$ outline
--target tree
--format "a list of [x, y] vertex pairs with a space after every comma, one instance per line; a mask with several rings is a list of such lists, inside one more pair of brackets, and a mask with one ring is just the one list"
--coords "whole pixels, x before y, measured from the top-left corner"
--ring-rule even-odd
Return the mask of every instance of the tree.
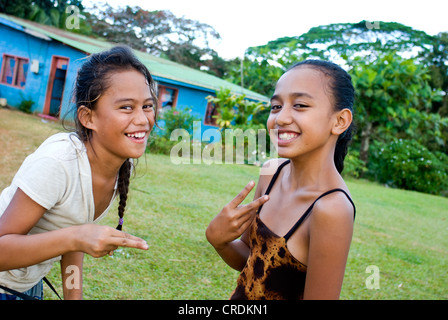
[[[6, 0], [0, 0], [0, 12], [2, 12], [42, 24], [53, 26], [62, 29], [69, 29], [70, 31], [85, 34], [90, 34], [90, 27], [84, 22], [84, 8], [82, 4], [82, 0], [17, 0], [13, 2]], [[71, 23], [71, 15], [76, 15], [78, 19], [76, 25], [72, 27]], [[71, 10], [73, 5], [74, 10]]]
[[[379, 22], [373, 25], [366, 21], [362, 21], [358, 23], [339, 23], [315, 27], [300, 36], [279, 38], [261, 46], [251, 47], [246, 50], [244, 69], [245, 86], [255, 83], [251, 89], [269, 96], [269, 87], [273, 88], [280, 74], [289, 67], [297, 62], [309, 58], [321, 59], [333, 61], [345, 67], [356, 57], [362, 57], [364, 61], [375, 62], [379, 56], [392, 52], [407, 58], [417, 58], [419, 62], [425, 59], [434, 44], [434, 37], [430, 36], [423, 32], [401, 24], [392, 22]], [[235, 65], [230, 70], [228, 79], [239, 84], [238, 70]], [[251, 64], [247, 67], [246, 59]]]
[[265, 123], [259, 123], [255, 117], [253, 116], [269, 107], [264, 103], [248, 100], [245, 95], [239, 95], [232, 93], [230, 89], [223, 89], [216, 91], [216, 97], [212, 96], [207, 96], [207, 100], [212, 103], [219, 106], [219, 114], [216, 116], [218, 125], [223, 129], [232, 128], [239, 128], [254, 127], [261, 128], [265, 127]]
[[0, 12], [15, 16], [22, 18], [26, 18], [29, 14], [32, 2], [32, 0], [17, 0], [13, 2], [14, 1], [6, 0], [0, 0]]
[[432, 47], [421, 55], [423, 58], [422, 63], [430, 70], [431, 78], [430, 83], [432, 88], [441, 89], [444, 93], [443, 97], [441, 100], [433, 102], [432, 112], [437, 113], [443, 116], [448, 116], [448, 32], [442, 32], [433, 38]]
[[338, 23], [315, 27], [300, 36], [279, 38], [263, 46], [252, 47], [247, 50], [247, 54], [273, 61], [283, 66], [289, 66], [300, 60], [308, 58], [320, 58], [334, 61], [349, 60], [356, 57], [361, 56], [371, 62], [376, 60], [378, 55], [382, 55], [391, 52], [395, 52], [399, 55], [404, 53], [416, 56], [420, 52], [428, 51], [432, 44], [434, 39], [426, 33], [395, 22], [378, 22], [375, 26], [365, 20], [358, 23]]
[[[224, 149], [222, 154], [225, 154], [226, 161], [231, 157], [235, 156], [236, 163], [261, 163], [267, 160], [267, 154], [266, 146], [269, 145], [269, 135], [267, 133], [265, 120], [261, 123], [256, 115], [269, 108], [266, 103], [252, 101], [246, 98], [245, 95], [239, 95], [232, 93], [230, 89], [222, 89], [217, 91], [216, 96], [207, 96], [207, 100], [217, 106], [219, 111], [215, 118], [221, 130], [221, 139]], [[236, 154], [232, 153], [235, 148]], [[230, 145], [232, 150], [228, 149]]]
[[136, 49], [166, 58], [194, 68], [205, 66], [212, 70], [204, 57], [209, 56], [216, 61], [217, 55], [209, 46], [209, 38], [220, 39], [220, 35], [209, 25], [193, 20], [182, 17], [178, 17], [166, 10], [149, 11], [136, 6], [129, 6], [114, 8], [106, 3], [100, 7], [96, 5], [91, 9], [88, 18], [89, 22], [92, 26], [92, 32], [96, 35], [105, 38], [109, 41], [126, 44]]
[[379, 57], [373, 64], [359, 57], [352, 60], [350, 71], [356, 92], [355, 116], [360, 132], [360, 158], [367, 164], [369, 151], [370, 141], [373, 136], [383, 138], [394, 136], [406, 130], [414, 110], [424, 114], [430, 110], [432, 100], [435, 94], [429, 85], [430, 76], [422, 66], [415, 63], [414, 59], [404, 59], [393, 52]]
[[225, 78], [228, 80], [245, 88], [259, 93], [266, 96], [271, 96], [274, 91], [276, 83], [285, 70], [282, 66], [270, 65], [269, 61], [263, 58], [254, 58], [246, 55], [243, 60], [237, 58], [229, 62], [229, 66]]
[[244, 87], [269, 96], [273, 91], [276, 82], [282, 73], [289, 67], [297, 62], [309, 58], [323, 59], [333, 61], [344, 65], [356, 57], [362, 56], [366, 61], [373, 62], [381, 55], [391, 52], [395, 52], [400, 55], [412, 52], [415, 57], [420, 53], [428, 53], [433, 41], [432, 37], [423, 32], [401, 24], [392, 22], [378, 22], [379, 28], [372, 27], [366, 20], [358, 23], [339, 23], [315, 27], [300, 36], [279, 38], [269, 42], [265, 45], [247, 48], [243, 63], [243, 81], [241, 81], [241, 67], [233, 61], [229, 69], [227, 79], [238, 84], [243, 83]]

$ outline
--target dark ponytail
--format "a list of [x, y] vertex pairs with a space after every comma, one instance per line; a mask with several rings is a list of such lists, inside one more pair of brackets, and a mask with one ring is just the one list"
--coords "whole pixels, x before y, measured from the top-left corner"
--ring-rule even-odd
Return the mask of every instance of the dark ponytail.
[[[353, 109], [355, 97], [355, 91], [351, 80], [351, 76], [343, 69], [339, 66], [331, 62], [320, 60], [304, 60], [292, 66], [288, 71], [296, 67], [305, 66], [319, 70], [330, 79], [329, 85], [333, 98], [334, 107], [335, 111], [346, 109], [348, 109], [353, 113]], [[335, 149], [334, 160], [335, 165], [339, 173], [342, 173], [344, 166], [344, 160], [347, 153], [349, 144], [352, 139], [354, 128], [353, 121], [350, 126], [338, 138]]]
[[[74, 89], [75, 107], [73, 111], [73, 119], [75, 123], [76, 133], [83, 142], [88, 142], [91, 138], [91, 130], [83, 126], [78, 117], [78, 111], [80, 107], [84, 107], [94, 110], [98, 99], [108, 89], [110, 76], [117, 72], [129, 70], [136, 70], [143, 74], [149, 87], [154, 103], [155, 120], [157, 118], [158, 104], [155, 86], [155, 82], [146, 66], [137, 58], [129, 47], [125, 46], [116, 46], [108, 50], [93, 54], [87, 58], [86, 62], [81, 67], [78, 72]], [[119, 223], [117, 227], [118, 231], [122, 229], [124, 213], [126, 205], [130, 179], [131, 169], [133, 165], [130, 159], [127, 159], [119, 169], [118, 178], [119, 208], [118, 206]]]

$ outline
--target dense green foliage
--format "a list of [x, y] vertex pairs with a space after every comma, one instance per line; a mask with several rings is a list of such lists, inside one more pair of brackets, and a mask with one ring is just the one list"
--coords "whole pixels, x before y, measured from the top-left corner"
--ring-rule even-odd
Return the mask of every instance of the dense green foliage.
[[170, 108], [165, 110], [159, 115], [158, 122], [158, 127], [155, 127], [151, 134], [148, 145], [148, 150], [154, 153], [169, 154], [173, 146], [178, 143], [177, 139], [171, 140], [171, 134], [176, 129], [185, 129], [192, 139], [193, 129], [193, 121], [200, 121], [200, 118], [195, 116], [191, 113], [191, 109], [187, 109], [179, 110]]
[[395, 139], [386, 144], [377, 143], [372, 150], [374, 161], [372, 161], [371, 171], [375, 173], [377, 180], [388, 185], [401, 188], [436, 194], [448, 190], [448, 156], [441, 152], [431, 152], [424, 146], [414, 140]]

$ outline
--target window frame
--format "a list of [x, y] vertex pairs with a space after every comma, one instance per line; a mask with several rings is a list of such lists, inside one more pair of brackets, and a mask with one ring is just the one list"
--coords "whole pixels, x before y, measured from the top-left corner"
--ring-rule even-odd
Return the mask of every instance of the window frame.
[[163, 109], [162, 104], [162, 97], [165, 92], [165, 89], [168, 89], [173, 90], [173, 102], [171, 108], [174, 109], [177, 107], [179, 89], [175, 87], [164, 85], [163, 85], [159, 83], [158, 86], [158, 90], [157, 94], [158, 100], [158, 111], [160, 111]]
[[[210, 101], [208, 101], [207, 104], [203, 122], [204, 125], [215, 127], [219, 127], [219, 126], [216, 122], [216, 118], [213, 118], [213, 116], [219, 115], [219, 105], [214, 103]], [[213, 107], [214, 105], [214, 109], [215, 113], [214, 114], [212, 113]], [[211, 123], [209, 120], [207, 119], [211, 119]], [[210, 112], [210, 116], [209, 114]]]
[[[23, 73], [24, 80], [24, 85], [17, 84], [18, 79], [19, 75], [19, 66], [23, 66], [25, 64], [24, 63], [29, 65], [29, 59], [27, 58], [10, 54], [3, 53], [2, 60], [2, 65], [0, 75], [0, 84], [21, 89], [24, 89], [26, 85], [27, 80], [27, 76], [29, 68]], [[14, 59], [15, 63], [14, 68], [12, 71], [12, 82], [11, 84], [5, 81], [3, 81], [6, 71], [7, 65], [7, 61], [9, 61], [9, 59]]]

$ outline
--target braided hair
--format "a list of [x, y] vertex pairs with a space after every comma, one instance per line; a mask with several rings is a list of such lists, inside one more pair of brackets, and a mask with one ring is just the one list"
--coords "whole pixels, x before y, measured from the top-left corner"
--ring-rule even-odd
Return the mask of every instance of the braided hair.
[[116, 228], [119, 230], [122, 230], [123, 221], [124, 213], [126, 205], [129, 186], [130, 177], [132, 164], [130, 160], [131, 159], [127, 159], [119, 169], [118, 180], [118, 184], [117, 188], [120, 196], [118, 210], [119, 222]]
[[[84, 143], [91, 139], [92, 134], [91, 130], [83, 126], [77, 115], [79, 108], [83, 106], [92, 110], [95, 109], [97, 101], [100, 97], [109, 87], [109, 82], [110, 76], [116, 72], [128, 70], [136, 70], [144, 75], [154, 101], [155, 118], [157, 119], [158, 102], [155, 87], [155, 82], [146, 66], [137, 58], [129, 47], [120, 45], [108, 50], [92, 54], [78, 71], [74, 91], [74, 95], [75, 105], [73, 118], [75, 123], [75, 130], [79, 137]], [[119, 170], [118, 177], [118, 182], [119, 204], [118, 209], [119, 221], [117, 229], [122, 231], [123, 220], [127, 199], [131, 172], [133, 167], [132, 159], [127, 159], [122, 165]]]

